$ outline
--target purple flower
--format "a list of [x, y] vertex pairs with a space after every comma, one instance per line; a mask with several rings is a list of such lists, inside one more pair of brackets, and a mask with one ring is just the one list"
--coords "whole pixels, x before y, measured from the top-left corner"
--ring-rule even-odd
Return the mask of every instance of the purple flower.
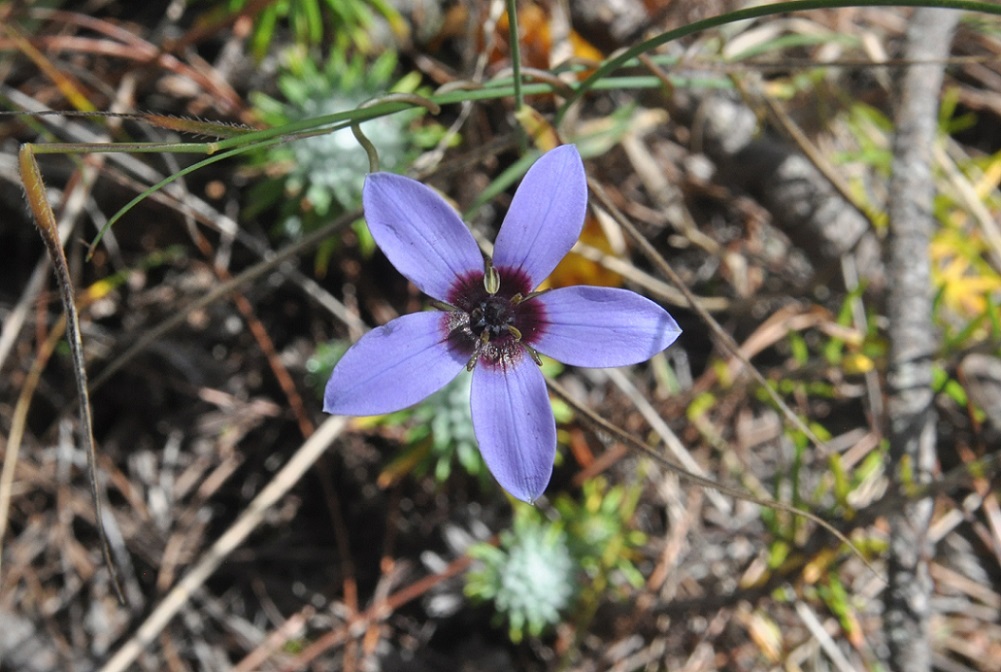
[[516, 193], [496, 239], [493, 261], [486, 259], [458, 214], [431, 189], [412, 179], [384, 172], [368, 175], [363, 190], [364, 210], [373, 237], [393, 265], [433, 301], [440, 310], [405, 315], [369, 332], [348, 351], [334, 369], [325, 391], [324, 410], [332, 414], [373, 415], [393, 412], [416, 403], [445, 386], [464, 369], [472, 370], [471, 409], [475, 434], [487, 466], [503, 488], [521, 500], [532, 502], [543, 492], [551, 477], [556, 447], [556, 430], [538, 352], [577, 367], [614, 367], [640, 363], [671, 344], [681, 331], [665, 309], [629, 290], [581, 286], [534, 292], [576, 242], [586, 216], [587, 188], [583, 164], [575, 146], [562, 146], [545, 154], [528, 171]]

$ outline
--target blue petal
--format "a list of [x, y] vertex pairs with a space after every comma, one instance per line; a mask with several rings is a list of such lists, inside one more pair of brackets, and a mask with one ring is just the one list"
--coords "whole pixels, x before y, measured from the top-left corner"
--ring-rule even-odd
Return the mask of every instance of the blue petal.
[[527, 172], [515, 195], [496, 239], [493, 262], [496, 267], [522, 273], [529, 278], [533, 289], [545, 279], [573, 246], [579, 237], [586, 216], [587, 196], [586, 176], [580, 155], [574, 145], [565, 145], [545, 153]]
[[528, 357], [521, 357], [514, 363], [486, 366], [482, 361], [473, 371], [471, 390], [471, 411], [474, 429], [481, 453], [489, 469], [502, 487], [520, 500], [532, 502], [540, 496], [549, 482], [552, 472], [556, 446], [556, 429], [544, 378], [538, 366]]
[[538, 351], [566, 364], [594, 368], [626, 366], [644, 361], [667, 347], [677, 339], [681, 331], [674, 319], [659, 305], [631, 291], [622, 289], [582, 286], [555, 289], [530, 300], [543, 302], [545, 316], [543, 325], [531, 343]]
[[331, 414], [352, 415], [373, 415], [394, 412], [418, 402], [440, 389], [457, 376], [468, 361], [468, 357], [453, 352], [446, 344], [447, 331], [443, 321], [446, 314], [439, 312], [421, 312], [401, 317], [369, 332], [350, 348], [335, 367], [327, 384], [324, 396], [324, 411]]
[[393, 265], [426, 295], [447, 302], [450, 290], [458, 278], [483, 269], [483, 257], [472, 235], [453, 208], [433, 190], [410, 178], [389, 173], [375, 173], [367, 176], [363, 191], [363, 200], [365, 216], [374, 239]]

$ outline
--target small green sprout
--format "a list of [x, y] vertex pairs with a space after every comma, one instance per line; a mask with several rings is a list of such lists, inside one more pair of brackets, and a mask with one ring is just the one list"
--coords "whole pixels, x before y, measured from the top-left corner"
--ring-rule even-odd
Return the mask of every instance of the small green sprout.
[[642, 489], [636, 486], [609, 486], [605, 479], [598, 478], [585, 482], [580, 500], [562, 494], [555, 503], [556, 520], [547, 519], [537, 508], [517, 506], [512, 528], [501, 533], [498, 546], [480, 542], [468, 552], [478, 563], [467, 575], [466, 594], [475, 601], [491, 601], [498, 621], [507, 622], [510, 639], [518, 643], [525, 635], [538, 636], [559, 622], [573, 610], [575, 620], [585, 622], [592, 616], [599, 602], [609, 595], [609, 587], [620, 594], [643, 585], [643, 577], [633, 563], [641, 546], [646, 543], [646, 535], [630, 526]]
[[[348, 127], [331, 132], [322, 132], [288, 143], [272, 146], [254, 160], [270, 179], [255, 189], [251, 210], [255, 212], [281, 203], [284, 216], [280, 223], [284, 234], [294, 238], [311, 229], [314, 224], [360, 204], [362, 186], [369, 169], [368, 156]], [[359, 56], [349, 60], [335, 53], [324, 64], [318, 65], [307, 51], [292, 49], [285, 53], [285, 64], [277, 83], [285, 103], [259, 92], [252, 97], [259, 115], [271, 127], [356, 109], [368, 100], [390, 92], [413, 92], [418, 82], [417, 77], [406, 77], [393, 85], [392, 80], [397, 63], [395, 53], [386, 52], [372, 63]], [[360, 127], [378, 151], [382, 168], [388, 170], [401, 167], [413, 158], [414, 134], [410, 126], [420, 111], [415, 110], [365, 121]]]
[[580, 568], [571, 554], [566, 534], [559, 523], [547, 522], [533, 509], [527, 506], [518, 506], [513, 527], [501, 534], [499, 546], [482, 543], [471, 548], [469, 553], [479, 564], [467, 574], [465, 592], [473, 601], [492, 601], [498, 621], [507, 621], [509, 636], [513, 642], [520, 642], [526, 633], [536, 637], [562, 620], [563, 614], [575, 599]]
[[[327, 43], [337, 53], [345, 53], [353, 49], [368, 53], [376, 52], [380, 45], [372, 42], [373, 28], [378, 15], [385, 20], [394, 34], [402, 36], [407, 32], [406, 23], [391, 3], [384, 0], [272, 0], [253, 13], [254, 21], [250, 40], [252, 53], [258, 61], [263, 59], [271, 45], [279, 26], [287, 27], [299, 46], [317, 46]], [[221, 3], [225, 12], [236, 13], [246, 9], [251, 0], [227, 0]], [[218, 7], [213, 10], [217, 16], [221, 14]]]
[[643, 577], [633, 562], [638, 556], [637, 552], [647, 541], [646, 535], [631, 525], [641, 492], [638, 486], [609, 486], [606, 479], [598, 477], [584, 483], [580, 501], [565, 495], [558, 498], [554, 505], [565, 523], [572, 553], [591, 580], [589, 592], [597, 596], [603, 594], [609, 585], [628, 589], [627, 585], [635, 589], [643, 585]]
[[407, 437], [412, 446], [425, 439], [430, 444], [427, 456], [418, 467], [419, 471], [432, 470], [436, 479], [440, 482], [447, 480], [456, 461], [471, 475], [486, 479], [487, 471], [478, 449], [472, 423], [469, 401], [471, 376], [467, 374], [461, 374], [451, 383], [416, 407], [411, 416], [415, 427]]

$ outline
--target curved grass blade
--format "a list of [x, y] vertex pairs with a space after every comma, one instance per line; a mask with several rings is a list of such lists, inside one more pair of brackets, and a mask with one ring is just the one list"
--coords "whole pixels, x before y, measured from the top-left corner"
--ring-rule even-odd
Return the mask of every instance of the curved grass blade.
[[586, 79], [578, 86], [557, 112], [554, 125], [558, 126], [569, 108], [600, 81], [632, 60], [662, 45], [690, 35], [735, 22], [791, 12], [861, 6], [934, 7], [989, 14], [1001, 15], [1001, 5], [971, 0], [868, 0], [864, 3], [857, 0], [794, 0], [786, 2], [753, 6], [701, 20], [657, 35], [630, 48], [605, 61]]
[[103, 522], [103, 506], [97, 483], [96, 449], [93, 434], [93, 426], [83, 348], [78, 315], [74, 299], [74, 294], [66, 257], [59, 239], [57, 222], [45, 196], [44, 183], [30, 143], [21, 145], [19, 152], [19, 168], [28, 203], [49, 255], [55, 272], [66, 317], [66, 333], [73, 363], [79, 403], [80, 427], [80, 437], [87, 456], [90, 483], [96, 523], [102, 554], [119, 601], [124, 605], [126, 602], [117, 571], [112, 558]]

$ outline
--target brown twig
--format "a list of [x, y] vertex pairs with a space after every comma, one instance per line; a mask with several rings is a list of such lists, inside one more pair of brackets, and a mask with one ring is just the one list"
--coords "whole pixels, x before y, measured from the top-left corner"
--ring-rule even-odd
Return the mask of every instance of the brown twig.
[[263, 520], [265, 514], [289, 489], [295, 485], [345, 428], [347, 421], [344, 417], [334, 416], [327, 419], [309, 439], [305, 441], [285, 465], [251, 502], [232, 525], [223, 533], [154, 609], [130, 639], [121, 646], [102, 668], [100, 672], [124, 672], [159, 635], [170, 621], [223, 562]]
[[390, 595], [384, 600], [376, 602], [363, 612], [335, 630], [329, 632], [304, 650], [294, 661], [282, 669], [288, 672], [303, 669], [323, 653], [348, 641], [364, 632], [369, 623], [384, 619], [405, 604], [419, 597], [438, 584], [463, 572], [468, 568], [472, 561], [469, 556], [462, 556], [449, 564], [442, 572], [426, 576], [410, 584]]

